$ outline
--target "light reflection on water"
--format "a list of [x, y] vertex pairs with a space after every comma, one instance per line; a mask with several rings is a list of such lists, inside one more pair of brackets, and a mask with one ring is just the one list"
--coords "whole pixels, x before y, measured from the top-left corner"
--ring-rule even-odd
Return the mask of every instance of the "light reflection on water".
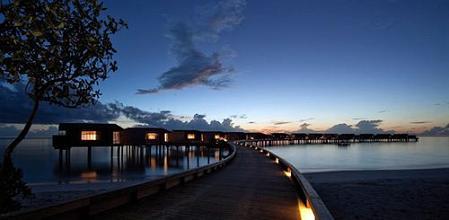
[[[114, 149], [114, 154], [111, 164], [110, 147], [92, 147], [92, 161], [89, 168], [87, 157], [87, 147], [71, 148], [70, 166], [66, 166], [65, 162], [61, 165], [59, 162], [59, 151], [53, 148], [51, 139], [25, 139], [18, 147], [13, 155], [15, 166], [23, 170], [25, 182], [33, 184], [50, 183], [72, 183], [95, 182], [121, 182], [131, 180], [139, 180], [156, 178], [167, 175], [202, 166], [218, 161], [220, 157], [220, 151], [216, 148], [212, 148], [208, 151], [206, 147], [197, 148], [192, 146], [188, 152], [184, 147], [179, 147], [179, 151], [174, 147], [169, 150], [156, 151], [155, 147], [144, 149], [142, 157], [138, 156], [132, 156], [132, 153], [124, 150], [123, 163], [118, 159], [116, 146]], [[0, 156], [2, 156], [4, 148], [11, 140], [4, 139], [0, 139]], [[227, 155], [228, 151], [224, 150], [222, 155]], [[65, 153], [63, 157], [65, 160]]]
[[336, 145], [328, 144], [310, 145], [289, 145], [267, 148], [275, 153], [289, 162], [302, 172], [318, 172], [331, 171], [354, 170], [373, 170], [396, 169], [415, 169], [438, 168], [445, 168], [449, 167], [449, 137], [421, 137], [419, 142], [397, 143], [356, 143], [346, 147], [340, 147]]

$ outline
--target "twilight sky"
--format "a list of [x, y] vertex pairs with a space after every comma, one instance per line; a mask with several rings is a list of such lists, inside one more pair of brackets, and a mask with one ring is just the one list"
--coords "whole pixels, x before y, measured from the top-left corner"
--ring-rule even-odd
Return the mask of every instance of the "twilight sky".
[[[364, 120], [374, 120], [382, 129], [403, 132], [420, 132], [435, 126], [446, 126], [449, 121], [449, 1], [429, 0], [343, 0], [313, 1], [285, 0], [281, 1], [263, 0], [230, 0], [214, 1], [186, 0], [134, 1], [130, 2], [106, 0], [107, 13], [127, 21], [130, 29], [119, 32], [114, 39], [120, 69], [102, 84], [102, 103], [118, 102], [149, 112], [171, 111], [176, 118], [189, 120], [196, 114], [205, 115], [208, 121], [231, 118], [236, 125], [248, 130], [298, 130], [301, 123], [303, 129], [324, 130], [337, 124], [353, 126]], [[116, 120], [122, 123], [132, 122], [124, 116]]]

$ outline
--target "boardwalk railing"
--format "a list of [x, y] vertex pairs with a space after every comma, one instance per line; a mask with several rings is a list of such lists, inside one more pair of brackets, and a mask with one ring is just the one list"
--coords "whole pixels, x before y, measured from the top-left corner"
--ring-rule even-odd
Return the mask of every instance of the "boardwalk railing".
[[163, 178], [134, 184], [118, 189], [72, 200], [63, 202], [58, 204], [51, 205], [30, 210], [25, 210], [12, 213], [8, 213], [0, 216], [0, 218], [25, 219], [46, 219], [50, 218], [55, 219], [78, 219], [89, 216], [115, 208], [119, 206], [127, 204], [181, 184], [186, 183], [225, 166], [235, 158], [236, 152], [236, 148], [234, 144], [228, 144], [231, 153], [225, 158], [215, 163], [193, 169], [180, 173], [169, 175]]
[[287, 161], [268, 150], [264, 148], [245, 143], [247, 141], [242, 141], [237, 144], [244, 146], [249, 147], [255, 150], [273, 160], [277, 164], [284, 170], [285, 175], [289, 176], [290, 180], [294, 183], [298, 191], [299, 196], [305, 206], [312, 209], [315, 219], [320, 220], [333, 220], [333, 217], [321, 199], [308, 180], [292, 165]]

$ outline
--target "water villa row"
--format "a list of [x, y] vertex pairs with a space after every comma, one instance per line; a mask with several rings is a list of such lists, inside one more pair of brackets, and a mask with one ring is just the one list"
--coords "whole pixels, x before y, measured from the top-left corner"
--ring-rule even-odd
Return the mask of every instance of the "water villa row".
[[264, 145], [299, 144], [337, 143], [346, 142], [350, 143], [361, 142], [400, 142], [419, 141], [415, 135], [401, 134], [330, 134], [314, 133], [310, 134], [298, 133], [289, 134], [285, 133], [274, 133], [270, 134], [258, 133], [208, 131], [188, 130], [169, 130], [160, 128], [137, 127], [124, 129], [115, 124], [74, 123], [64, 123], [59, 125], [59, 134], [53, 137], [53, 144], [56, 149], [75, 147], [114, 146], [142, 146], [167, 145], [178, 146], [183, 145], [206, 146], [215, 145], [220, 141], [227, 141], [244, 140], [264, 143]]

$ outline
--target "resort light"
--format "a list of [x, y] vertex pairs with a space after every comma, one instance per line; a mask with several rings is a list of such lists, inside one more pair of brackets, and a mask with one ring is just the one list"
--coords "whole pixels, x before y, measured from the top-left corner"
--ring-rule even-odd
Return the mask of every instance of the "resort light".
[[150, 140], [156, 140], [158, 136], [158, 134], [156, 133], [147, 133], [147, 139]]
[[284, 175], [285, 175], [290, 178], [291, 176], [291, 169], [290, 168], [286, 168], [288, 169], [284, 171]]
[[187, 135], [187, 139], [190, 140], [196, 139], [195, 138], [195, 134], [193, 133], [188, 133]]
[[169, 138], [169, 137], [168, 133], [164, 133], [164, 142], [168, 142]]
[[279, 159], [277, 158], [275, 158], [275, 163], [278, 164], [279, 164]]
[[310, 207], [307, 206], [298, 199], [298, 206], [300, 217], [301, 220], [314, 220], [315, 218], [313, 211]]
[[113, 134], [113, 144], [120, 144], [120, 132], [116, 131], [114, 131]]
[[86, 171], [81, 173], [81, 178], [84, 179], [96, 179], [97, 177], [97, 172], [95, 171]]
[[97, 140], [98, 136], [96, 131], [81, 131], [81, 139], [82, 141]]
[[266, 156], [269, 157], [270, 155], [270, 153], [267, 153]]

